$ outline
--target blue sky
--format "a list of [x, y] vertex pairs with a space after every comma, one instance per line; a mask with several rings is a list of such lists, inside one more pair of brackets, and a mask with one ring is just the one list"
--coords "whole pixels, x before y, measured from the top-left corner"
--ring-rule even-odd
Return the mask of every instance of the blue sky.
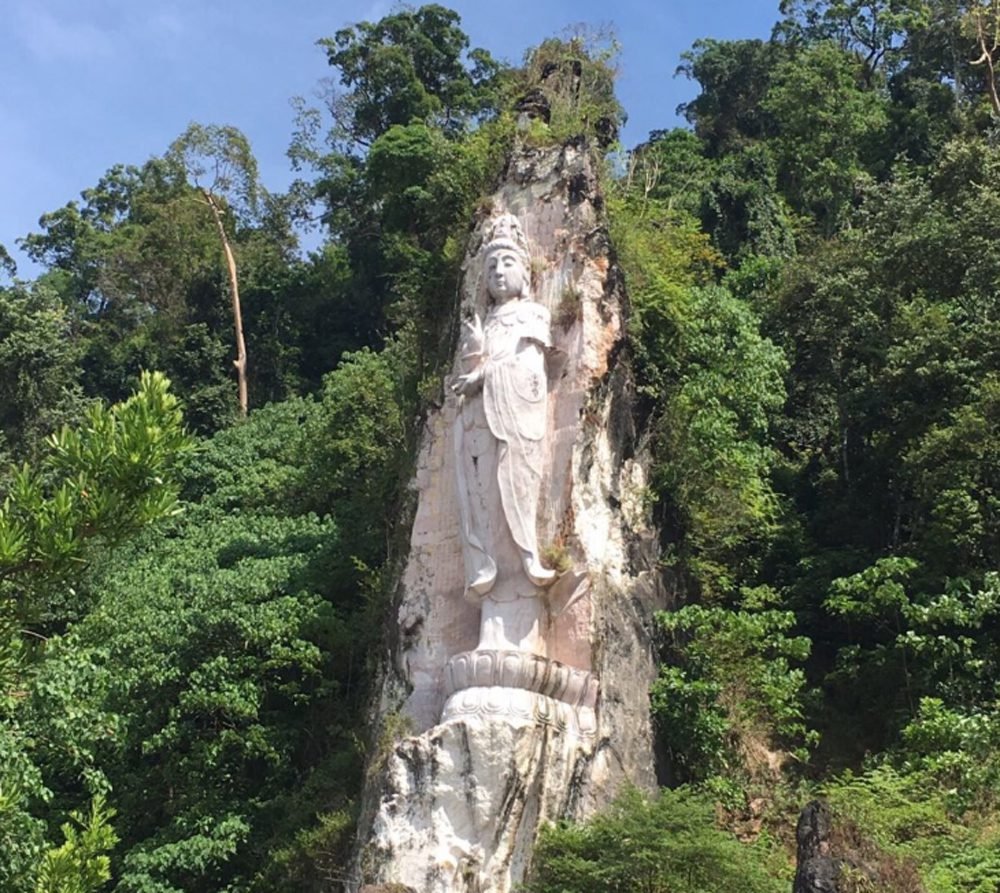
[[[379, 18], [396, 5], [380, 0], [12, 0], [3, 0], [5, 38], [0, 66], [0, 240], [16, 257], [22, 277], [37, 273], [16, 248], [14, 240], [37, 228], [38, 216], [77, 197], [115, 163], [139, 164], [160, 153], [193, 121], [237, 126], [250, 138], [266, 187], [281, 191], [292, 177], [285, 154], [292, 129], [291, 96], [313, 97], [319, 81], [332, 73], [315, 41], [354, 21]], [[460, 13], [471, 42], [508, 61], [519, 61], [526, 48], [579, 22], [614, 26], [622, 46], [619, 96], [630, 116], [623, 139], [632, 146], [654, 129], [676, 124], [675, 107], [695, 94], [693, 84], [673, 74], [681, 54], [696, 38], [766, 37], [777, 16], [777, 0], [505, 0], [504, 4], [471, 0], [443, 2]]]

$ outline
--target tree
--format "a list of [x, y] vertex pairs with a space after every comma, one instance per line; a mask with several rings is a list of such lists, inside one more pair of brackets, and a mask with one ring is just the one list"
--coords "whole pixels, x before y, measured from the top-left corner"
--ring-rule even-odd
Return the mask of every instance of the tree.
[[127, 399], [133, 381], [143, 369], [159, 369], [171, 375], [190, 417], [199, 428], [214, 429], [231, 414], [229, 402], [220, 399], [223, 341], [215, 335], [225, 323], [226, 314], [219, 311], [218, 239], [210, 216], [191, 197], [191, 188], [176, 165], [154, 158], [140, 168], [116, 165], [82, 195], [82, 199], [41, 217], [41, 231], [27, 236], [22, 243], [32, 259], [48, 267], [31, 290], [63, 308], [67, 341], [78, 352], [79, 383], [85, 395], [113, 402]]
[[987, 73], [986, 83], [992, 108], [995, 116], [1000, 116], [1000, 93], [998, 93], [997, 68], [1000, 63], [1000, 2], [996, 0], [972, 3], [962, 23], [964, 31], [975, 40], [978, 57], [972, 61], [972, 65], [983, 65]]
[[700, 96], [678, 108], [693, 126], [697, 135], [705, 142], [707, 155], [717, 157], [739, 150], [749, 142], [761, 139], [774, 133], [776, 126], [761, 104], [770, 87], [772, 74], [776, 66], [788, 56], [786, 49], [779, 44], [757, 40], [723, 41], [707, 39], [696, 41], [691, 50], [684, 53], [677, 71], [697, 81], [701, 88]]
[[370, 654], [386, 608], [377, 575], [388, 553], [392, 513], [385, 508], [398, 498], [405, 433], [391, 353], [360, 352], [328, 376], [321, 398], [296, 398], [253, 411], [245, 423], [219, 432], [187, 461], [183, 474], [182, 514], [111, 551], [81, 584], [94, 608], [63, 634], [52, 637], [18, 704], [17, 719], [30, 734], [32, 758], [50, 791], [54, 808], [75, 809], [94, 792], [109, 788], [121, 838], [115, 874], [119, 890], [182, 889], [191, 893], [215, 893], [222, 885], [243, 890], [322, 889], [316, 864], [342, 870], [362, 774], [357, 731], [369, 702]]
[[72, 324], [66, 309], [53, 290], [43, 282], [32, 287], [19, 285], [9, 289], [0, 289], [0, 378], [4, 383], [0, 396], [0, 455], [16, 460], [32, 459], [40, 449], [45, 436], [65, 423], [76, 421], [83, 409], [80, 362], [81, 346], [72, 337]]
[[85, 816], [78, 812], [71, 814], [72, 823], [63, 824], [62, 829], [65, 840], [60, 847], [51, 849], [46, 852], [38, 874], [36, 893], [97, 893], [111, 877], [109, 852], [119, 840], [110, 825], [115, 811], [106, 808], [103, 797], [96, 797], [92, 803], [90, 814]]
[[906, 40], [911, 29], [919, 25], [925, 17], [927, 4], [920, 0], [782, 0], [778, 10], [785, 18], [775, 26], [775, 36], [794, 46], [807, 46], [828, 40], [835, 42], [842, 50], [853, 52], [861, 64], [866, 83], [871, 85], [876, 72], [885, 67], [894, 70], [904, 58]]
[[248, 408], [247, 363], [236, 260], [224, 218], [224, 210], [253, 215], [257, 213], [261, 189], [255, 159], [246, 138], [236, 127], [192, 124], [171, 145], [166, 157], [181, 165], [202, 196], [212, 215], [224, 254], [228, 272], [237, 357], [234, 362], [237, 373], [240, 412], [245, 418]]
[[327, 129], [320, 110], [301, 108], [298, 129], [289, 152], [296, 169], [311, 168], [316, 175], [313, 183], [298, 182], [293, 191], [307, 204], [318, 203], [333, 245], [324, 252], [323, 265], [334, 259], [344, 268], [333, 303], [337, 315], [349, 318], [355, 348], [376, 348], [392, 337], [404, 359], [406, 385], [413, 395], [423, 380], [438, 373], [451, 332], [446, 320], [453, 304], [465, 229], [475, 203], [499, 171], [514, 130], [513, 118], [498, 113], [500, 66], [480, 50], [467, 52], [468, 42], [456, 14], [435, 4], [390, 14], [378, 22], [361, 22], [322, 42], [346, 92], [330, 100], [331, 125]]
[[0, 270], [12, 280], [16, 277], [17, 271], [17, 266], [15, 262], [4, 245], [0, 244]]
[[809, 214], [827, 235], [841, 227], [863, 179], [888, 164], [890, 160], [882, 156], [884, 136], [888, 121], [885, 101], [881, 95], [862, 86], [856, 62], [851, 56], [830, 43], [820, 43], [802, 51], [773, 69], [771, 86], [761, 105], [776, 123], [779, 132], [769, 143], [778, 161], [780, 186], [794, 208]]
[[794, 613], [775, 609], [776, 593], [763, 586], [756, 590], [745, 590], [737, 608], [688, 604], [673, 612], [660, 612], [656, 619], [667, 636], [663, 665], [651, 691], [652, 711], [661, 740], [670, 755], [672, 769], [681, 779], [703, 781], [717, 774], [738, 782], [775, 780], [791, 750], [799, 759], [807, 756], [806, 745], [816, 743], [815, 733], [808, 732], [804, 720], [805, 673], [791, 665], [804, 663], [812, 648], [809, 638], [789, 634], [797, 624]]
[[459, 26], [461, 17], [455, 12], [433, 3], [414, 9], [403, 9], [374, 22], [360, 22], [318, 42], [326, 49], [329, 64], [339, 71], [340, 83], [350, 91], [330, 101], [336, 128], [336, 141], [344, 140], [348, 146], [368, 147], [393, 125], [406, 125], [415, 119], [434, 124], [449, 134], [461, 131], [469, 120], [492, 109], [497, 75], [502, 68], [485, 50], [468, 50], [469, 40]]
[[78, 427], [65, 426], [49, 438], [46, 452], [35, 465], [25, 464], [10, 475], [0, 512], [0, 595], [23, 624], [75, 616], [80, 608], [69, 603], [65, 592], [96, 545], [113, 543], [154, 520], [170, 514], [176, 507], [177, 489], [173, 474], [181, 455], [194, 445], [185, 431], [176, 398], [170, 393], [168, 379], [157, 373], [145, 373], [131, 399], [109, 408], [96, 404], [90, 407]]

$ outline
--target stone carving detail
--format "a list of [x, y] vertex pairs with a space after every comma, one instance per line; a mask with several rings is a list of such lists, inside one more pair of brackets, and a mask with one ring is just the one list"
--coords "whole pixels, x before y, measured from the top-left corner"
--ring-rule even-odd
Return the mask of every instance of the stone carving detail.
[[478, 315], [466, 322], [460, 358], [462, 373], [452, 387], [460, 396], [460, 409], [455, 429], [460, 507], [468, 597], [476, 601], [489, 594], [496, 601], [508, 601], [532, 593], [514, 579], [515, 564], [520, 566], [527, 582], [541, 588], [553, 582], [556, 573], [541, 564], [536, 526], [548, 418], [546, 352], [552, 348], [549, 311], [530, 297], [530, 255], [518, 220], [509, 214], [496, 219], [483, 252], [488, 293], [494, 302], [483, 324]]
[[[490, 305], [483, 322], [477, 314], [465, 322], [459, 357], [459, 375], [451, 387], [459, 398], [454, 433], [458, 505], [468, 601], [481, 605], [479, 648], [546, 654], [545, 634], [552, 617], [543, 595], [556, 580], [557, 572], [543, 565], [538, 540], [538, 509], [548, 445], [549, 409], [549, 361], [554, 353], [548, 309], [531, 298], [531, 256], [520, 222], [513, 214], [502, 214], [488, 225], [480, 254]], [[559, 585], [555, 598], [566, 601]], [[579, 588], [578, 574], [573, 575], [574, 589]]]
[[441, 722], [461, 718], [497, 719], [507, 723], [516, 724], [520, 723], [552, 728], [556, 731], [580, 738], [592, 738], [596, 733], [596, 719], [594, 709], [587, 707], [576, 707], [535, 692], [517, 688], [495, 686], [465, 689], [452, 695], [446, 702]]
[[447, 663], [445, 677], [445, 694], [449, 695], [467, 688], [496, 686], [525, 689], [574, 706], [595, 707], [598, 687], [596, 677], [591, 673], [536, 655], [524, 652], [481, 649], [456, 655]]

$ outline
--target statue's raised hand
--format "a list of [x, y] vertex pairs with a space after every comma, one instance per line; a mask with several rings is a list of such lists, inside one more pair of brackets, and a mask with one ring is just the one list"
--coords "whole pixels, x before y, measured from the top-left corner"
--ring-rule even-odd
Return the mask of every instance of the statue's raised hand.
[[482, 388], [483, 382], [483, 368], [479, 367], [468, 373], [461, 375], [452, 383], [451, 387], [454, 392], [459, 395], [464, 396], [472, 395]]
[[484, 348], [485, 342], [485, 335], [481, 320], [477, 313], [472, 320], [463, 320], [463, 355], [467, 356], [481, 354]]

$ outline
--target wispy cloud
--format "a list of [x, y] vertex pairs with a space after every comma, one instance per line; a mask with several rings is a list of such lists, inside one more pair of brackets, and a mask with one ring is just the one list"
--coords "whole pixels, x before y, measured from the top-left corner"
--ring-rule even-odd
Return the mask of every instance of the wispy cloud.
[[12, 34], [34, 57], [44, 62], [74, 61], [104, 59], [113, 56], [114, 44], [111, 33], [87, 22], [57, 16], [38, 3], [22, 3], [15, 7], [12, 22]]

